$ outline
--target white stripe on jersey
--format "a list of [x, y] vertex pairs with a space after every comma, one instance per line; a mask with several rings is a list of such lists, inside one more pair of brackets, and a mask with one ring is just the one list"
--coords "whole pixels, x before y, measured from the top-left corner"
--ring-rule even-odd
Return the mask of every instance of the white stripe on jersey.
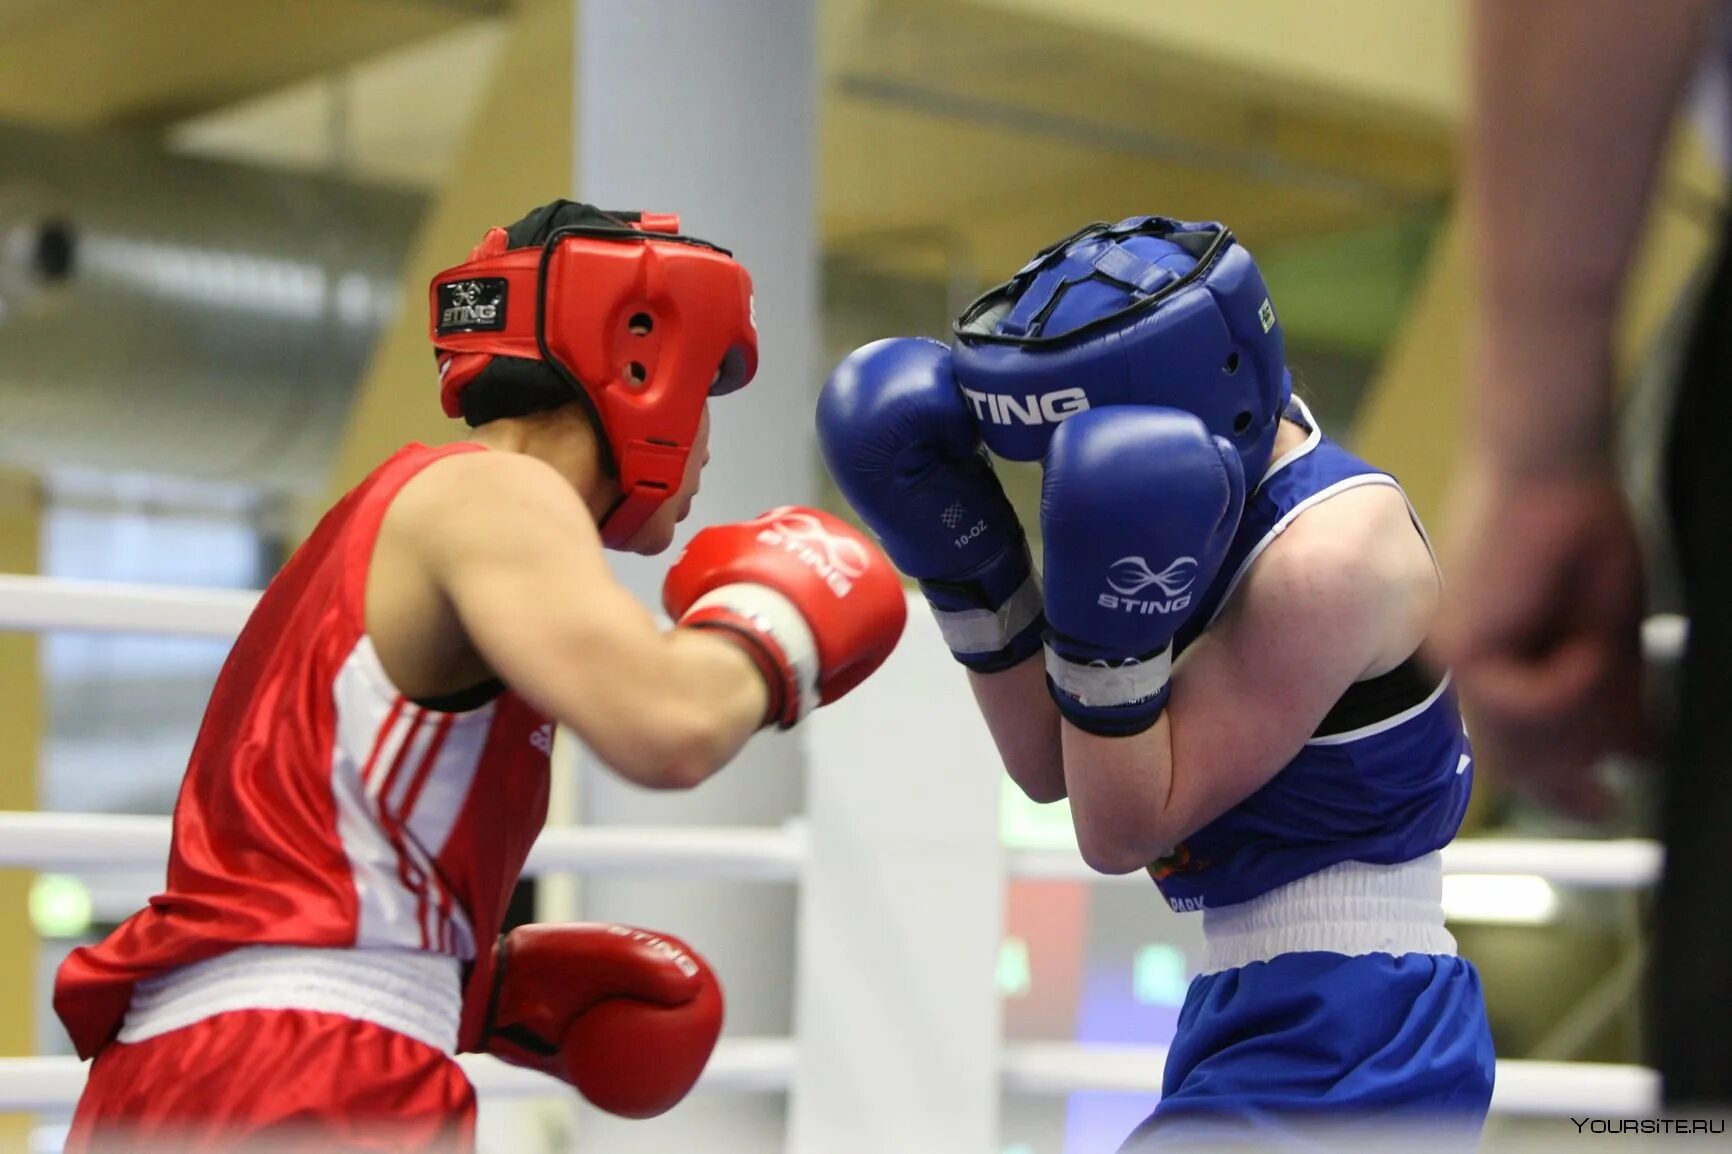
[[433, 714], [403, 700], [385, 674], [369, 639], [363, 636], [339, 672], [333, 690], [337, 714], [331, 784], [338, 815], [338, 833], [348, 858], [359, 909], [356, 942], [358, 946], [442, 950], [466, 959], [474, 956], [474, 937], [467, 915], [447, 893], [433, 864], [453, 830], [474, 779], [492, 720], [493, 705], [460, 715]]

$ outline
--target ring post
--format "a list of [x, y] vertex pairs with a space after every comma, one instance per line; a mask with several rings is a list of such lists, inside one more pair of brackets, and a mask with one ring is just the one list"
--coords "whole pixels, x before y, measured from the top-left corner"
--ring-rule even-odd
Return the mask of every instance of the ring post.
[[912, 598], [907, 634], [884, 668], [845, 700], [807, 720], [809, 860], [801, 892], [795, 1064], [789, 1148], [795, 1154], [989, 1154], [997, 1132], [1000, 1011], [994, 976], [1002, 925], [1003, 862], [998, 829], [999, 771], [995, 750], [924, 603]]

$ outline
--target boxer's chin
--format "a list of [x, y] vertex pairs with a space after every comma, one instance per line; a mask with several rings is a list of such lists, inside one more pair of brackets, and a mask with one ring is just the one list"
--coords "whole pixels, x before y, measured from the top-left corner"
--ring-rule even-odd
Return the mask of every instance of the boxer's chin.
[[668, 549], [673, 540], [675, 525], [674, 509], [665, 505], [630, 536], [611, 548], [618, 552], [646, 556], [658, 555]]

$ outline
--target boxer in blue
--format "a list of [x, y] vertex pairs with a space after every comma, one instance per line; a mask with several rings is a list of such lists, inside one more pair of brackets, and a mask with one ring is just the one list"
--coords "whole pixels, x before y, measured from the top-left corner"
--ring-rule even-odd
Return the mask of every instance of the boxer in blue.
[[[957, 319], [954, 343], [894, 338], [857, 349], [829, 378], [818, 406], [819, 443], [839, 487], [905, 573], [917, 578], [969, 680], [1010, 776], [1037, 802], [1069, 798], [1080, 851], [1102, 873], [1148, 871], [1174, 910], [1202, 912], [1207, 946], [1170, 1051], [1160, 1105], [1124, 1149], [1186, 1149], [1210, 1133], [1258, 1142], [1321, 1123], [1439, 1123], [1476, 1133], [1490, 1102], [1494, 1058], [1478, 975], [1444, 927], [1439, 850], [1456, 834], [1471, 788], [1472, 756], [1447, 679], [1416, 660], [1438, 607], [1440, 584], [1429, 544], [1397, 481], [1326, 438], [1291, 388], [1279, 320], [1254, 261], [1223, 226], [1143, 217], [1087, 228], [1046, 249]], [[1043, 464], [1043, 565], [1037, 575], [1026, 536], [995, 477], [986, 451]]]

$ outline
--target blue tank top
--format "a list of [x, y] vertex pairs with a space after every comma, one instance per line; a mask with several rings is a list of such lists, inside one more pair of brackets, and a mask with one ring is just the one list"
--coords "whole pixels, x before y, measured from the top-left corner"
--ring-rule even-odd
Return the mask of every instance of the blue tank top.
[[[1464, 815], [1471, 788], [1471, 751], [1447, 677], [1421, 698], [1344, 730], [1316, 736], [1268, 783], [1200, 830], [1148, 869], [1169, 904], [1176, 910], [1198, 910], [1240, 903], [1345, 860], [1395, 865], [1437, 850], [1452, 840]], [[1306, 443], [1273, 463], [1249, 500], [1219, 575], [1176, 640], [1176, 653], [1194, 641], [1216, 617], [1263, 550], [1304, 510], [1349, 488], [1367, 484], [1398, 484], [1324, 436], [1301, 403], [1287, 414], [1310, 431]]]

